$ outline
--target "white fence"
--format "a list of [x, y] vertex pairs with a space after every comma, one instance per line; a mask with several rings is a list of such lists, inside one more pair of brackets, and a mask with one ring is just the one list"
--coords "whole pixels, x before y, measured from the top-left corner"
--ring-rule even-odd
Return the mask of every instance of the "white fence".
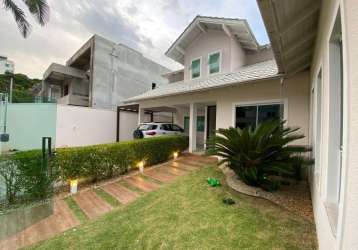
[[56, 147], [66, 147], [92, 145], [115, 142], [116, 138], [117, 116], [116, 112], [111, 110], [97, 109], [82, 107], [62, 105], [57, 105], [56, 137]]
[[[7, 131], [10, 135], [10, 142], [1, 144], [3, 151], [14, 149], [21, 150], [40, 149], [42, 137], [52, 137], [53, 144], [56, 148], [63, 147], [84, 146], [116, 142], [117, 136], [117, 112], [112, 110], [73, 106], [58, 104], [49, 104], [33, 103], [29, 104], [9, 104], [7, 116]], [[136, 128], [138, 124], [138, 114], [121, 110], [119, 122], [119, 141], [130, 140], [133, 138], [133, 132]], [[157, 114], [153, 116], [155, 121], [163, 121], [170, 122], [172, 117], [167, 114]], [[150, 121], [150, 115], [146, 115], [145, 120]]]

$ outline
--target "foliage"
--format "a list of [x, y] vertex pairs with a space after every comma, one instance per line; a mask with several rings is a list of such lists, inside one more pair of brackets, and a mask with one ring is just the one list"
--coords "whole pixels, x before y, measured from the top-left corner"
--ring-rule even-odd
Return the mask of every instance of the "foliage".
[[16, 199], [16, 198], [21, 190], [20, 176], [20, 172], [15, 164], [12, 160], [5, 158], [0, 161], [0, 175], [4, 183], [6, 191], [6, 199], [8, 203], [14, 203]]
[[184, 151], [188, 146], [188, 138], [184, 136], [167, 136], [163, 137], [158, 137], [108, 144], [80, 147], [58, 149], [54, 162], [54, 167], [59, 170], [63, 180], [82, 178], [89, 178], [95, 181], [108, 178], [122, 174], [128, 171], [130, 167], [135, 167], [139, 161], [144, 161], [146, 165], [151, 165], [166, 161], [172, 155], [174, 151]]
[[210, 153], [219, 156], [223, 158], [222, 163], [226, 162], [230, 168], [232, 168], [242, 181], [249, 185], [265, 187], [268, 189], [275, 189], [279, 187], [274, 183], [270, 184], [267, 178], [270, 175], [277, 175], [281, 174], [290, 175], [294, 174], [298, 164], [301, 166], [312, 164], [312, 161], [302, 155], [311, 150], [308, 147], [292, 145], [291, 143], [305, 136], [295, 133], [299, 128], [285, 127], [283, 121], [276, 120], [262, 123], [254, 130], [249, 127], [242, 129], [228, 128], [230, 129], [218, 129], [217, 134], [209, 142]]
[[13, 77], [13, 81], [14, 85], [13, 84], [12, 102], [15, 103], [29, 103], [33, 102], [34, 96], [37, 93], [34, 93], [34, 88], [37, 88], [41, 81], [42, 80], [36, 79], [31, 79], [25, 75], [23, 74], [12, 74], [6, 73], [8, 74], [1, 74], [0, 77], [0, 92], [5, 92], [9, 93], [10, 81], [11, 77]]
[[42, 162], [42, 158], [41, 151], [37, 150], [28, 151], [18, 152], [1, 158], [0, 163], [0, 174], [5, 181], [6, 190], [7, 190], [6, 194], [7, 204], [13, 204], [19, 202], [24, 202], [42, 200], [50, 197], [52, 193], [52, 183], [56, 177], [56, 175], [49, 176], [47, 170]]
[[[29, 34], [31, 30], [31, 24], [27, 21], [25, 13], [13, 0], [2, 0], [5, 10], [11, 11], [13, 15], [19, 29], [25, 39]], [[44, 26], [48, 22], [49, 18], [49, 7], [46, 0], [23, 0], [30, 13], [34, 16], [37, 22], [42, 26]]]

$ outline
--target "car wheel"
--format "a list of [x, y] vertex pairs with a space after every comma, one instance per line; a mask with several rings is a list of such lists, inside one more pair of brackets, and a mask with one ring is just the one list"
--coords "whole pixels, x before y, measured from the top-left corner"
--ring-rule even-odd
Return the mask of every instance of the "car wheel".
[[142, 139], [144, 136], [142, 131], [140, 130], [135, 130], [133, 133], [134, 140], [135, 139]]

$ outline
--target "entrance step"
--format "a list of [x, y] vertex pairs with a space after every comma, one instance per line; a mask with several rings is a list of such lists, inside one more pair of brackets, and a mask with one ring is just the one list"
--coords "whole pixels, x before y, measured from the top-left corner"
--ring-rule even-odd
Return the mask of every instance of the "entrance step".
[[135, 200], [139, 197], [139, 194], [136, 193], [117, 183], [110, 183], [112, 184], [108, 184], [101, 187], [103, 190], [112, 196], [116, 199], [121, 203], [123, 204], [127, 204], [134, 201]]
[[112, 210], [112, 207], [107, 203], [100, 198], [94, 191], [90, 190], [82, 192], [81, 192], [73, 196], [73, 198], [77, 204], [87, 216], [91, 219], [97, 218], [98, 217]]
[[152, 182], [151, 182], [140, 176], [133, 176], [126, 179], [125, 180], [126, 182], [135, 187], [145, 192], [149, 192], [154, 190], [160, 187], [160, 185], [156, 183]]

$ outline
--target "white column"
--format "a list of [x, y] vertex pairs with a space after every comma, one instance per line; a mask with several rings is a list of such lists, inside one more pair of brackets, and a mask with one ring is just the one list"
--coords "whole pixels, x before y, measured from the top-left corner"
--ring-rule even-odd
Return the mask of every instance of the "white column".
[[145, 110], [144, 109], [139, 107], [138, 114], [138, 125], [144, 121], [145, 117], [144, 118], [145, 114]]
[[192, 153], [196, 150], [196, 137], [197, 119], [197, 105], [194, 103], [190, 103], [189, 130], [189, 152]]

